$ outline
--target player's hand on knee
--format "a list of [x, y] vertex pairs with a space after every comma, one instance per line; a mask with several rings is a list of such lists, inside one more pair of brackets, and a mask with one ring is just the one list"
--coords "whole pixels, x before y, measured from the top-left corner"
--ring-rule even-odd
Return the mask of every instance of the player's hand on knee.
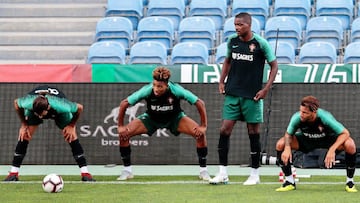
[[123, 126], [119, 126], [118, 129], [119, 136], [120, 140], [127, 141], [125, 140], [129, 140], [130, 130], [128, 127]]
[[203, 136], [205, 136], [206, 132], [206, 130], [207, 128], [203, 126], [198, 126], [193, 129], [194, 130], [195, 138], [198, 139], [202, 137]]
[[75, 140], [76, 139], [75, 128], [74, 126], [67, 126], [63, 129], [62, 133], [63, 131], [63, 134], [65, 141], [69, 143]]
[[19, 135], [18, 140], [21, 141], [27, 140], [31, 140], [32, 137], [30, 133], [29, 129], [27, 125], [22, 125], [19, 130]]

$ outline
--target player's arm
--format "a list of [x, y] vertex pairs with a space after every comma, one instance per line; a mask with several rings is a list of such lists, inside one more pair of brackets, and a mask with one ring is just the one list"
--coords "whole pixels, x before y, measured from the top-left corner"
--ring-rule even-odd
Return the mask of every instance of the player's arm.
[[64, 128], [62, 132], [63, 132], [63, 134], [65, 141], [69, 142], [69, 143], [77, 139], [76, 132], [76, 126], [75, 128], [76, 123], [78, 120], [80, 116], [83, 111], [83, 105], [78, 103], [76, 103], [77, 107], [77, 111], [73, 114], [73, 117], [69, 124], [65, 127]]
[[68, 125], [74, 127], [80, 116], [83, 111], [83, 105], [78, 103], [77, 104], [77, 110], [73, 115], [73, 117], [71, 121]]
[[328, 168], [332, 168], [335, 163], [336, 149], [337, 149], [342, 145], [343, 145], [346, 140], [350, 137], [350, 135], [349, 131], [345, 128], [344, 129], [338, 136], [334, 144], [329, 148], [324, 161], [325, 163], [325, 167]]
[[225, 80], [230, 70], [230, 65], [231, 59], [228, 57], [226, 57], [223, 63], [222, 68], [222, 69], [219, 81], [219, 92], [220, 94], [224, 94], [225, 92]]
[[200, 116], [201, 122], [199, 126], [194, 129], [196, 134], [199, 136], [205, 135], [207, 127], [207, 116], [205, 104], [203, 100], [199, 99], [198, 98], [194, 106], [196, 106]]
[[292, 135], [290, 135], [287, 131], [284, 136], [284, 141], [285, 143], [284, 150], [281, 156], [282, 162], [283, 160], [284, 165], [287, 165], [290, 160], [292, 160], [292, 151], [291, 147], [292, 139]]
[[21, 122], [21, 126], [19, 130], [19, 135], [18, 140], [23, 141], [25, 137], [26, 138], [30, 139], [31, 138], [31, 134], [30, 134], [28, 126], [26, 122], [24, 112], [24, 108], [19, 107], [17, 98], [16, 100], [15, 98], [14, 103], [14, 107]]

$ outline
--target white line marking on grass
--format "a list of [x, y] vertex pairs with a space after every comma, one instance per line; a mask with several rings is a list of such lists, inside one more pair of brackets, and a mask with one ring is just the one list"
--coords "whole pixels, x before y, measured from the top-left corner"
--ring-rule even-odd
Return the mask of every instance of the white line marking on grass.
[[[92, 182], [72, 181], [64, 181], [65, 184], [111, 184], [138, 185], [149, 185], [160, 184], [158, 185], [167, 184], [207, 184], [211, 185], [207, 182], [201, 181], [100, 181]], [[297, 184], [302, 185], [311, 185], [309, 184], [318, 185], [327, 185], [331, 184], [332, 185], [345, 184], [345, 182], [300, 182]], [[43, 182], [39, 181], [18, 181], [14, 182], [0, 182], [0, 184], [40, 184]], [[271, 185], [275, 185], [282, 184], [279, 182], [262, 182], [260, 184]], [[230, 185], [243, 184], [243, 182], [229, 182]]]

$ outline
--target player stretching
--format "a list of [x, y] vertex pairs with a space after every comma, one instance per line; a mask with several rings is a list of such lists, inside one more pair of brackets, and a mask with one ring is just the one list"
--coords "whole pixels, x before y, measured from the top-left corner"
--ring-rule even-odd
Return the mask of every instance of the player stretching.
[[14, 102], [15, 109], [20, 119], [21, 123], [19, 133], [18, 142], [16, 146], [11, 169], [9, 174], [4, 181], [19, 181], [18, 175], [21, 164], [26, 154], [28, 145], [38, 127], [43, 121], [45, 119], [54, 119], [56, 124], [62, 131], [65, 141], [69, 143], [74, 158], [81, 170], [82, 181], [95, 181], [88, 171], [87, 165], [83, 149], [77, 137], [75, 125], [83, 109], [83, 105], [67, 100], [62, 92], [56, 88], [44, 85], [46, 86], [40, 86], [36, 88], [23, 97], [16, 99]]
[[[118, 130], [120, 142], [120, 152], [124, 167], [123, 171], [118, 180], [125, 180], [133, 178], [130, 156], [131, 152], [129, 140], [132, 136], [140, 135], [145, 133], [151, 136], [158, 128], [168, 128], [176, 137], [181, 133], [190, 135], [195, 138], [200, 169], [200, 173], [199, 178], [203, 180], [209, 180], [209, 176], [206, 165], [207, 147], [207, 143], [205, 134], [207, 127], [207, 119], [206, 110], [204, 102], [195, 95], [178, 84], [173, 83], [169, 81], [171, 74], [167, 68], [163, 67], [157, 67], [153, 72], [153, 82], [144, 86], [125, 99], [121, 101], [120, 105], [118, 125]], [[147, 111], [133, 120], [128, 124], [124, 126], [124, 118], [126, 110], [130, 105], [134, 105], [144, 99], [147, 103]], [[186, 115], [181, 108], [180, 102], [183, 98], [191, 104], [195, 104], [199, 113], [201, 121], [200, 125]]]
[[324, 162], [326, 168], [332, 168], [335, 164], [335, 157], [336, 153], [345, 150], [345, 158], [347, 178], [345, 190], [348, 192], [357, 192], [354, 183], [353, 177], [355, 172], [356, 160], [356, 146], [354, 141], [350, 136], [349, 131], [339, 122], [333, 117], [331, 113], [323, 109], [319, 108], [320, 103], [318, 99], [312, 96], [306, 96], [301, 100], [300, 109], [292, 116], [284, 137], [280, 138], [276, 144], [277, 156], [280, 165], [285, 175], [285, 181], [281, 188], [276, 189], [276, 191], [289, 191], [297, 189], [292, 174], [291, 166], [292, 154], [292, 150], [298, 150], [306, 153], [318, 148], [323, 148], [328, 149]]

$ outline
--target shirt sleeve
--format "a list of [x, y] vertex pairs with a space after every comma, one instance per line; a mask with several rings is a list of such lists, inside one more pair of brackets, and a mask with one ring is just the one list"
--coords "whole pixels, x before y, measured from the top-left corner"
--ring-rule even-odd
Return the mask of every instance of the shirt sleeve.
[[169, 83], [169, 87], [173, 94], [179, 98], [183, 99], [187, 101], [191, 104], [195, 104], [198, 99], [198, 97], [190, 91], [182, 87], [181, 85], [170, 82]]
[[290, 120], [290, 121], [287, 128], [287, 133], [290, 135], [294, 135], [296, 132], [299, 126], [301, 120], [300, 119], [300, 114], [301, 113], [298, 112], [294, 113]]
[[341, 123], [337, 121], [333, 115], [329, 112], [325, 110], [321, 109], [318, 110], [318, 115], [321, 119], [324, 124], [325, 125], [329, 127], [332, 130], [338, 135], [343, 132], [343, 131], [345, 128]]
[[56, 112], [61, 113], [73, 113], [77, 112], [78, 108], [77, 103], [75, 102], [73, 102], [65, 98], [58, 97], [49, 95], [46, 95], [47, 98], [52, 109], [56, 110]]
[[151, 83], [144, 86], [127, 97], [127, 99], [130, 105], [134, 105], [138, 102], [147, 97], [151, 94], [152, 90], [152, 85]]

